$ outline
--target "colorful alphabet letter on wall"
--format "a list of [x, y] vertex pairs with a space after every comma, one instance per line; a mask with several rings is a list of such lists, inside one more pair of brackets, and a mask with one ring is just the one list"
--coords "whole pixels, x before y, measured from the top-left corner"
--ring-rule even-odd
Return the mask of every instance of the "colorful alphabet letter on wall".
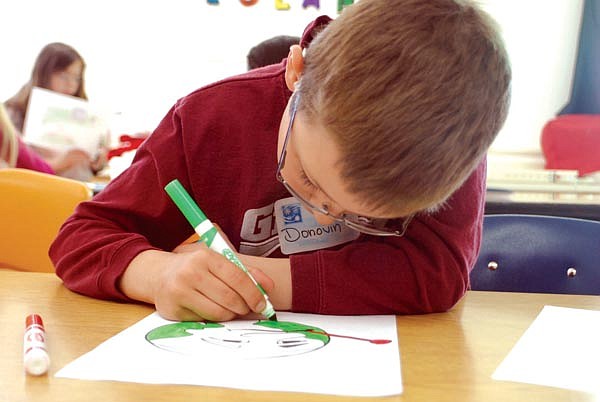
[[291, 6], [289, 6], [291, 5], [283, 0], [275, 0], [275, 6], [277, 10], [289, 10]]
[[304, 0], [303, 3], [302, 7], [305, 8], [310, 7], [308, 6], [313, 6], [317, 9], [320, 9], [320, 4], [319, 0]]
[[345, 7], [352, 5], [354, 2], [354, 0], [338, 0], [338, 13], [342, 11]]

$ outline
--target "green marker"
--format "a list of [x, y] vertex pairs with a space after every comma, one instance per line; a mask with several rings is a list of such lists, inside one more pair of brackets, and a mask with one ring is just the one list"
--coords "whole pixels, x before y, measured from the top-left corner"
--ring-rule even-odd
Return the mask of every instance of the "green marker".
[[196, 233], [200, 236], [200, 240], [206, 244], [211, 249], [221, 254], [247, 274], [262, 294], [266, 303], [266, 308], [260, 313], [272, 321], [277, 321], [275, 310], [269, 300], [268, 296], [260, 284], [254, 278], [231, 249], [225, 240], [191, 197], [179, 181], [176, 179], [165, 185], [165, 190], [195, 230]]

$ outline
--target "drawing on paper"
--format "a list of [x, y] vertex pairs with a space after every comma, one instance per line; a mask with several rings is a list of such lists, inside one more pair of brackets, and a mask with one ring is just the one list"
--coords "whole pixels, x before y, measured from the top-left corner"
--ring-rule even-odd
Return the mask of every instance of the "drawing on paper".
[[200, 322], [176, 322], [155, 328], [148, 332], [145, 337], [148, 342], [161, 349], [186, 355], [206, 357], [207, 353], [229, 353], [243, 359], [258, 359], [284, 357], [307, 353], [320, 349], [329, 344], [331, 336], [369, 342], [375, 344], [384, 344], [392, 341], [384, 339], [366, 339], [343, 335], [331, 334], [320, 328], [295, 322], [259, 320], [248, 327], [248, 323], [234, 321], [226, 323]]
[[104, 342], [58, 371], [55, 377], [94, 380], [106, 380], [161, 384], [184, 384], [266, 391], [279, 391], [372, 397], [398, 394], [402, 393], [402, 374], [395, 316], [345, 316], [306, 314], [278, 311], [279, 323], [242, 318], [226, 322], [179, 322], [167, 320], [154, 312]]

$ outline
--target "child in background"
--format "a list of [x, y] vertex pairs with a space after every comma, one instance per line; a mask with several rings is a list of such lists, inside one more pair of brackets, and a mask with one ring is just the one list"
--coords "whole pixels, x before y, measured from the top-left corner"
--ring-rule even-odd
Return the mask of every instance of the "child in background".
[[247, 55], [247, 69], [249, 70], [273, 64], [279, 63], [286, 58], [292, 45], [299, 44], [301, 37], [293, 36], [279, 35], [261, 42], [252, 48]]
[[[55, 173], [51, 166], [26, 144], [23, 142], [9, 117], [3, 104], [0, 102], [0, 168], [5, 167], [13, 167], [34, 170], [45, 173], [51, 174]], [[57, 164], [62, 165], [69, 165], [81, 158], [82, 150], [73, 149], [61, 154], [57, 156]]]
[[[78, 52], [70, 46], [62, 43], [50, 43], [42, 49], [36, 59], [30, 80], [12, 97], [5, 102], [5, 106], [14, 125], [18, 131], [22, 133], [32, 88], [39, 87], [87, 100], [84, 80], [85, 62]], [[50, 165], [56, 174], [78, 179], [86, 180], [93, 176], [92, 172], [100, 170], [106, 162], [105, 157], [106, 151], [101, 150], [100, 155], [96, 160], [92, 161], [87, 153], [81, 150], [71, 150], [66, 154], [40, 147], [31, 147]]]
[[[91, 201], [80, 204], [61, 229], [49, 252], [57, 273], [69, 289], [97, 298], [152, 303], [163, 317], [176, 320], [227, 320], [263, 309], [264, 299], [251, 280], [236, 266], [201, 243], [181, 245], [194, 231], [163, 189], [174, 178], [179, 180], [211, 220], [218, 224], [256, 279], [263, 285], [276, 309], [324, 314], [415, 314], [445, 311], [453, 307], [469, 288], [469, 273], [478, 255], [485, 201], [485, 154], [505, 120], [509, 104], [510, 68], [505, 49], [491, 18], [466, 0], [362, 0], [345, 9], [336, 20], [321, 16], [307, 27], [300, 43], [291, 48], [286, 62], [255, 70], [206, 86], [180, 99], [139, 149], [131, 166]], [[297, 233], [314, 237], [293, 237], [285, 228], [289, 222], [305, 227]], [[354, 236], [341, 239], [341, 227]], [[295, 249], [286, 255], [281, 244]]]

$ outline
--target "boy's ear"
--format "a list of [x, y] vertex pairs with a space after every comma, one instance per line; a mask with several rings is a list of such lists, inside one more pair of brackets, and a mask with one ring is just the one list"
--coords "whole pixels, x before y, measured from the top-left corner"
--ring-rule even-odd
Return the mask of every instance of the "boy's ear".
[[294, 91], [295, 89], [295, 85], [301, 77], [304, 67], [304, 61], [302, 52], [302, 48], [298, 45], [291, 45], [289, 53], [287, 59], [285, 75], [286, 84], [289, 90]]

